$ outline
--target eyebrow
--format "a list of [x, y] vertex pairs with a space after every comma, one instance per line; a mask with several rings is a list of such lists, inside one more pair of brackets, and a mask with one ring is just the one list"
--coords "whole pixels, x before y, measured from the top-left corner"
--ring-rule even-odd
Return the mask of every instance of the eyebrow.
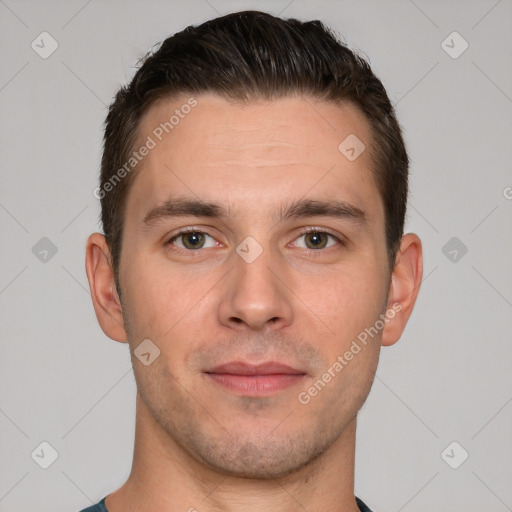
[[[368, 222], [368, 216], [365, 210], [343, 200], [324, 200], [301, 199], [296, 201], [285, 203], [281, 206], [279, 221], [298, 218], [325, 216], [349, 221], [361, 226]], [[166, 201], [150, 210], [143, 219], [144, 224], [149, 225], [162, 220], [185, 216], [216, 218], [224, 220], [230, 218], [230, 209], [220, 204], [195, 199], [181, 198], [174, 198]]]

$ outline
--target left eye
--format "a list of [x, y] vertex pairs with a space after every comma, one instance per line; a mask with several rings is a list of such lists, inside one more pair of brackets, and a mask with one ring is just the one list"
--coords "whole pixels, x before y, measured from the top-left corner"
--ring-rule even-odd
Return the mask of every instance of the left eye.
[[311, 230], [301, 234], [298, 239], [305, 237], [306, 242], [303, 248], [316, 250], [317, 249], [323, 249], [331, 246], [336, 244], [332, 244], [329, 246], [326, 245], [329, 237], [332, 239], [339, 241], [335, 236], [327, 232], [318, 230]]

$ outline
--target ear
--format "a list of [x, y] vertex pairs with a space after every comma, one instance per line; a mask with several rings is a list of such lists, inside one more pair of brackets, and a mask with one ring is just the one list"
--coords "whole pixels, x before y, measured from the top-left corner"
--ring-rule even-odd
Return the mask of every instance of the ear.
[[423, 272], [422, 247], [421, 241], [418, 236], [412, 233], [408, 233], [402, 237], [400, 247], [397, 253], [395, 267], [392, 273], [388, 297], [387, 308], [388, 312], [387, 314], [388, 320], [382, 332], [382, 346], [390, 346], [397, 342], [401, 336], [414, 307], [421, 283]]
[[126, 342], [127, 338], [122, 315], [122, 308], [119, 296], [115, 285], [114, 274], [110, 261], [110, 250], [106, 241], [105, 236], [99, 233], [94, 233], [87, 239], [86, 252], [86, 272], [89, 283], [92, 300], [98, 322], [101, 328], [106, 335], [112, 339], [121, 342]]

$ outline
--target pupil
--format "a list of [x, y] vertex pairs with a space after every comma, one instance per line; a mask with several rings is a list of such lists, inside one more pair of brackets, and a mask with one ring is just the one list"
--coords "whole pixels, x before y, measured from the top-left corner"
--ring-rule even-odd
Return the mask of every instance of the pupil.
[[187, 237], [187, 240], [190, 245], [197, 245], [199, 242], [200, 244], [200, 238], [198, 233], [194, 232], [190, 233], [189, 233]]
[[317, 232], [312, 232], [309, 236], [309, 242], [312, 246], [316, 247], [321, 246], [323, 247], [322, 237], [323, 233]]
[[315, 234], [311, 235], [311, 240], [312, 240], [314, 245], [319, 245], [317, 244], [321, 243], [321, 238], [319, 234], [317, 233], [313, 233]]

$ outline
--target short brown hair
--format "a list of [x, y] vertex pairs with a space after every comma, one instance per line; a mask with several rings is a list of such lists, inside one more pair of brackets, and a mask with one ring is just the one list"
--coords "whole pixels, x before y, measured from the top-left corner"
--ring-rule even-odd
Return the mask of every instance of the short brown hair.
[[249, 101], [253, 99], [272, 99], [299, 93], [335, 103], [352, 102], [363, 112], [370, 126], [373, 140], [370, 145], [374, 175], [384, 205], [389, 266], [392, 271], [403, 232], [407, 199], [409, 162], [401, 131], [392, 105], [380, 80], [376, 77], [367, 61], [353, 52], [318, 20], [303, 22], [296, 19], [282, 19], [259, 11], [243, 11], [212, 19], [198, 26], [190, 26], [166, 39], [155, 52], [147, 55], [130, 83], [118, 91], [106, 117], [100, 184], [102, 224], [111, 255], [117, 288], [120, 293], [118, 274], [121, 254], [123, 224], [127, 194], [135, 173], [130, 173], [106, 192], [105, 186], [126, 162], [133, 149], [142, 117], [157, 99], [185, 94], [213, 93], [233, 101]]

